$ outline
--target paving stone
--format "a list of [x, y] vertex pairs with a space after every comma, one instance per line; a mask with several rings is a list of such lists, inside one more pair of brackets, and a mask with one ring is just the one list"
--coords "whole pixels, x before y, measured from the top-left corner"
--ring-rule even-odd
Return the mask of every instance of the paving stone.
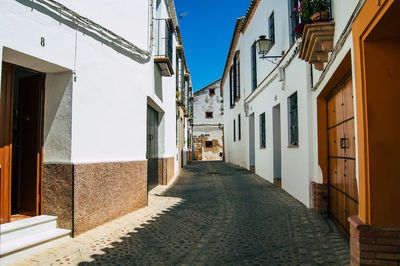
[[178, 181], [171, 187], [160, 186], [152, 190], [149, 196], [149, 206], [74, 238], [41, 252], [36, 253], [16, 264], [23, 265], [29, 262], [34, 262], [38, 265], [59, 265], [63, 264], [82, 265], [265, 265], [311, 265], [328, 263], [330, 265], [349, 265], [349, 246], [344, 237], [332, 226], [327, 218], [314, 213], [281, 189], [246, 170], [221, 162], [194, 162], [182, 171]]

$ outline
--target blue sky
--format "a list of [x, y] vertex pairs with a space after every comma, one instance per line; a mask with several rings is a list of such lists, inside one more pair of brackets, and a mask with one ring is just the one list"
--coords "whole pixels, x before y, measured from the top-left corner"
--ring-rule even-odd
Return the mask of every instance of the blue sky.
[[185, 53], [193, 84], [193, 90], [196, 91], [204, 87], [214, 81], [222, 77], [227, 55], [232, 37], [235, 24], [237, 18], [244, 16], [251, 1], [252, 0], [179, 0], [175, 0], [176, 9], [178, 16], [188, 11], [188, 14], [180, 20], [181, 31]]

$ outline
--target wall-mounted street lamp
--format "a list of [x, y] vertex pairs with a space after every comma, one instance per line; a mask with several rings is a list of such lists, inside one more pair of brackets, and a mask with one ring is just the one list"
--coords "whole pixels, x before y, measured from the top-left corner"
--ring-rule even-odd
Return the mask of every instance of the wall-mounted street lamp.
[[260, 59], [266, 59], [272, 63], [276, 64], [279, 58], [282, 58], [282, 56], [275, 56], [267, 55], [269, 52], [272, 46], [272, 41], [271, 39], [267, 39], [265, 35], [263, 35], [259, 37], [259, 38], [256, 42], [256, 48], [257, 48]]

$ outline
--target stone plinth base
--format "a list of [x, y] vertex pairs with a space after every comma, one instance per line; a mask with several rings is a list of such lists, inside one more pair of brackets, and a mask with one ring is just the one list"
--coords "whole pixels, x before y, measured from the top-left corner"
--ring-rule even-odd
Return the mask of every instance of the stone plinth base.
[[78, 235], [114, 219], [141, 208], [147, 205], [147, 161], [134, 161], [132, 162], [118, 162], [102, 163], [80, 164], [63, 164], [45, 163], [43, 174], [43, 214], [53, 215], [58, 217], [58, 227], [72, 230], [74, 236]]
[[279, 187], [282, 187], [282, 179], [280, 178], [274, 178], [274, 184]]
[[253, 173], [255, 173], [255, 166], [250, 166], [250, 171]]
[[320, 184], [315, 182], [311, 182], [312, 188], [312, 196], [313, 210], [318, 213], [321, 214], [327, 214], [328, 210], [329, 191], [329, 187], [328, 184]]
[[400, 265], [400, 226], [395, 227], [387, 226], [376, 226], [365, 224], [359, 219], [358, 215], [347, 218], [350, 223], [350, 251], [351, 265]]

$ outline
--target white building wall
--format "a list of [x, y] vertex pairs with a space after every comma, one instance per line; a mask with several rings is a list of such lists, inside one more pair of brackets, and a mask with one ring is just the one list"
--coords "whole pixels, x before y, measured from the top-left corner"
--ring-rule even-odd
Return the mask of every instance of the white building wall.
[[[85, 163], [146, 160], [146, 109], [150, 98], [164, 114], [164, 132], [163, 157], [173, 156], [175, 152], [175, 76], [162, 78], [162, 99], [156, 96], [154, 87], [154, 64], [152, 58], [140, 59], [115, 46], [107, 44], [110, 42], [81, 29], [76, 33], [76, 27], [68, 21], [61, 19], [57, 13], [40, 6], [37, 2], [25, 1], [1, 1], [0, 6], [1, 13], [0, 22], [2, 30], [0, 34], [0, 47], [3, 53], [2, 60], [43, 72], [48, 74], [46, 93], [56, 95], [63, 91], [51, 86], [51, 78], [58, 72], [75, 72], [76, 80], [72, 80], [72, 96], [71, 150], [70, 161], [74, 163]], [[149, 1], [137, 2], [119, 0], [111, 4], [105, 1], [91, 1], [79, 2], [66, 0], [60, 2], [69, 8], [118, 34], [142, 49], [147, 50], [149, 35]], [[56, 148], [49, 146], [45, 153], [45, 161], [58, 162], [68, 161], [66, 154], [59, 156], [51, 152]], [[57, 108], [46, 102], [46, 108], [53, 108], [55, 113]], [[45, 46], [41, 47], [41, 37], [45, 37]], [[57, 145], [52, 140], [48, 144]], [[48, 125], [49, 130], [54, 125]]]
[[[220, 80], [217, 80], [204, 88], [194, 93], [194, 99], [193, 106], [194, 110], [193, 115], [193, 136], [197, 137], [206, 136], [208, 141], [217, 140], [219, 145], [218, 154], [213, 151], [206, 150], [202, 146], [202, 160], [218, 160], [223, 158], [219, 155], [223, 152], [223, 134], [224, 118], [223, 99], [221, 96]], [[213, 112], [213, 118], [206, 118], [206, 112]], [[215, 95], [210, 96], [209, 92], [210, 88], [215, 90]]]
[[[242, 121], [242, 140], [233, 142], [233, 119], [237, 119], [237, 115], [244, 112], [243, 89], [245, 97], [245, 102], [249, 103], [248, 115], [254, 114], [255, 127], [255, 169], [257, 174], [273, 183], [273, 123], [272, 108], [280, 103], [281, 121], [282, 180], [282, 188], [309, 207], [311, 202], [310, 187], [310, 181], [316, 181], [322, 183], [323, 177], [318, 162], [318, 145], [317, 98], [345, 56], [352, 48], [351, 32], [344, 43], [338, 44], [359, 1], [355, 0], [345, 1], [333, 0], [332, 5], [335, 28], [334, 45], [342, 46], [340, 52], [333, 58], [330, 66], [325, 72], [317, 71], [307, 63], [299, 59], [296, 54], [292, 59], [295, 48], [300, 44], [295, 44], [277, 67], [283, 67], [283, 82], [278, 81], [281, 77], [277, 68], [271, 72], [276, 66], [266, 60], [258, 59], [257, 66], [258, 82], [259, 86], [255, 92], [251, 95], [251, 55], [250, 48], [260, 35], [268, 35], [268, 18], [273, 8], [275, 15], [275, 34], [276, 42], [270, 51], [268, 55], [279, 55], [281, 51], [287, 51], [289, 47], [289, 22], [287, 1], [282, 2], [262, 0], [259, 5], [246, 31], [241, 33], [236, 50], [240, 50], [241, 76], [241, 97], [234, 108], [230, 109], [229, 80], [229, 74], [226, 78], [224, 86], [225, 128], [225, 136], [226, 158], [228, 162], [244, 167], [249, 168], [250, 154], [248, 135], [249, 135], [248, 118]], [[288, 97], [297, 90], [298, 98], [299, 147], [288, 147]], [[265, 111], [266, 116], [266, 148], [260, 149], [259, 115]], [[321, 78], [318, 87], [313, 88]], [[309, 83], [313, 79], [313, 84]], [[310, 74], [312, 70], [312, 79]]]

